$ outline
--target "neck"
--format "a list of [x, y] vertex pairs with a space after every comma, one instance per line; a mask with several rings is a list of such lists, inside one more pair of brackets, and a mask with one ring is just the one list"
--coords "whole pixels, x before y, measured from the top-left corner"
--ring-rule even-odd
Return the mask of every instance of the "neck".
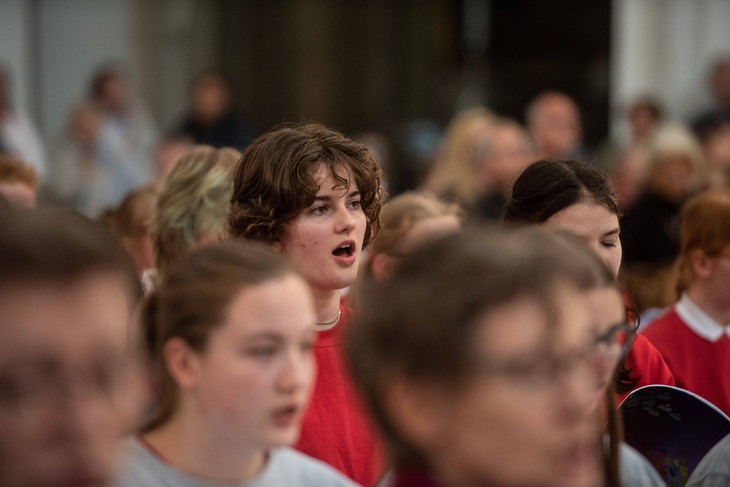
[[158, 428], [144, 435], [143, 439], [167, 462], [180, 471], [198, 478], [223, 483], [240, 483], [253, 479], [264, 467], [266, 460], [266, 450], [248, 445], [243, 445], [240, 438], [226, 438], [221, 435], [216, 435], [215, 430], [205, 423], [200, 416], [187, 414], [179, 411], [172, 419]]
[[317, 323], [321, 324], [325, 324], [330, 322], [337, 317], [340, 309], [340, 295], [339, 290], [320, 290], [312, 288], [317, 319]]
[[730, 324], [730, 308], [718, 304], [713, 298], [713, 289], [708, 289], [699, 282], [687, 289], [687, 294], [692, 301], [717, 323], [724, 326]]

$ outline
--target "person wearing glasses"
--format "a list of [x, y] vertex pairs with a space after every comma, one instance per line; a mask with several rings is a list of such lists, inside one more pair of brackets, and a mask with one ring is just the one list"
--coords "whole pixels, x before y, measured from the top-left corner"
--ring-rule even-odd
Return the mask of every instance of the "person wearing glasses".
[[675, 262], [676, 286], [676, 303], [663, 315], [647, 326], [643, 333], [662, 354], [673, 373], [678, 386], [696, 393], [711, 402], [726, 413], [730, 415], [730, 384], [726, 373], [730, 368], [730, 262], [730, 189], [717, 189], [704, 192], [689, 201], [683, 211], [681, 226], [681, 253]]
[[500, 485], [505, 487], [530, 485], [576, 487], [621, 484], [609, 471], [608, 450], [604, 444], [596, 396], [594, 361], [598, 347], [598, 331], [586, 294], [599, 280], [600, 264], [592, 253], [574, 241], [542, 228], [511, 229], [472, 229], [424, 244], [403, 259], [392, 277], [365, 294], [360, 313], [346, 334], [346, 349], [350, 368], [387, 442], [393, 469], [379, 485], [391, 487]]
[[[601, 259], [610, 270], [615, 280], [619, 278], [622, 254], [619, 220], [620, 212], [615, 194], [606, 174], [593, 166], [579, 160], [550, 159], [537, 161], [526, 168], [516, 181], [503, 218], [503, 222], [513, 224], [542, 224], [546, 226], [571, 232], [581, 238]], [[641, 335], [637, 335], [633, 341], [628, 341], [630, 348], [623, 361], [618, 353], [614, 362], [606, 361], [602, 368], [607, 378], [614, 377], [618, 401], [623, 400], [629, 392], [644, 385], [655, 384], [675, 385], [674, 377], [661, 355], [651, 343]], [[631, 339], [628, 335], [622, 333], [617, 336]]]
[[27, 211], [0, 209], [0, 370], [0, 487], [67, 486], [87, 487], [108, 485], [114, 473], [121, 438], [136, 424], [144, 399], [142, 349], [133, 319], [134, 309], [142, 293], [132, 260], [115, 239], [98, 224], [65, 210]]

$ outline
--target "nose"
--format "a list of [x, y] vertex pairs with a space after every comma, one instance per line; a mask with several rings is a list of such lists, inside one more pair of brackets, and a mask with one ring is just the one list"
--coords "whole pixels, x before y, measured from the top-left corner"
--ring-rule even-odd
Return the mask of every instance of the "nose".
[[356, 222], [355, 218], [351, 213], [346, 207], [342, 206], [342, 207], [338, 209], [337, 218], [335, 226], [336, 233], [347, 233], [351, 231], [355, 228]]
[[298, 348], [287, 353], [287, 354], [277, 380], [277, 386], [282, 392], [289, 393], [294, 393], [303, 390], [308, 390], [314, 379], [316, 368], [311, 350], [302, 351]]
[[587, 415], [592, 414], [595, 408], [596, 384], [596, 372], [595, 365], [591, 357], [576, 364], [567, 372], [560, 383], [563, 392], [559, 395], [560, 399], [559, 414], [564, 421], [571, 422], [575, 421], [579, 418], [583, 418]]

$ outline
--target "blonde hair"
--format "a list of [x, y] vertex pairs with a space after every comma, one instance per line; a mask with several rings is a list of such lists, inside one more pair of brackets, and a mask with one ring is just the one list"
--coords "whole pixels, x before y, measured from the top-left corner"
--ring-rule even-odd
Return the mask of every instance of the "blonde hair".
[[460, 220], [464, 218], [464, 213], [460, 206], [454, 203], [445, 202], [428, 193], [414, 192], [404, 193], [392, 199], [386, 204], [382, 213], [382, 222], [381, 233], [371, 246], [369, 252], [374, 254], [395, 252], [399, 244], [413, 226], [424, 219], [446, 216], [457, 216]]
[[[450, 196], [466, 205], [470, 205], [474, 203], [482, 191], [482, 182], [479, 177], [477, 163], [485, 155], [488, 149], [486, 140], [491, 136], [491, 129], [495, 122], [494, 117], [486, 108], [471, 108], [456, 115], [452, 120], [447, 128], [442, 147], [429, 176], [423, 188], [440, 196]], [[481, 123], [486, 129], [482, 138], [475, 137], [474, 130]]]
[[719, 255], [730, 243], [730, 189], [714, 189], [705, 191], [689, 200], [683, 210], [680, 235], [681, 241], [681, 251], [675, 262], [674, 269], [675, 284], [674, 288], [675, 300], [691, 285], [695, 278], [690, 262], [691, 253], [696, 250], [700, 250], [710, 256]]
[[196, 245], [199, 239], [207, 232], [216, 232], [220, 235], [225, 229], [233, 184], [232, 175], [236, 164], [241, 155], [238, 151], [230, 148], [217, 148], [202, 145], [193, 147], [182, 156], [162, 182], [154, 233], [155, 256], [157, 268], [161, 276], [165, 275], [171, 264]]

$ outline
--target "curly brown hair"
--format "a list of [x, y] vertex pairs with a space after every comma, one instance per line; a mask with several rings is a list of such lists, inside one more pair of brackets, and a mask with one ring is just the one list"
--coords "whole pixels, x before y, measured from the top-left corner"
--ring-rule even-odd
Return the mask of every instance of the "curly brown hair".
[[365, 249], [380, 230], [380, 212], [385, 194], [381, 185], [382, 171], [372, 152], [364, 145], [353, 141], [342, 134], [319, 124], [310, 123], [296, 126], [287, 126], [275, 129], [255, 139], [244, 152], [234, 172], [234, 184], [228, 221], [229, 236], [261, 241], [269, 244], [280, 241], [283, 227], [314, 202], [319, 187], [314, 176], [321, 165], [326, 165], [339, 187], [348, 188], [348, 178], [356, 185], [361, 194], [361, 206], [368, 222], [363, 243]]

